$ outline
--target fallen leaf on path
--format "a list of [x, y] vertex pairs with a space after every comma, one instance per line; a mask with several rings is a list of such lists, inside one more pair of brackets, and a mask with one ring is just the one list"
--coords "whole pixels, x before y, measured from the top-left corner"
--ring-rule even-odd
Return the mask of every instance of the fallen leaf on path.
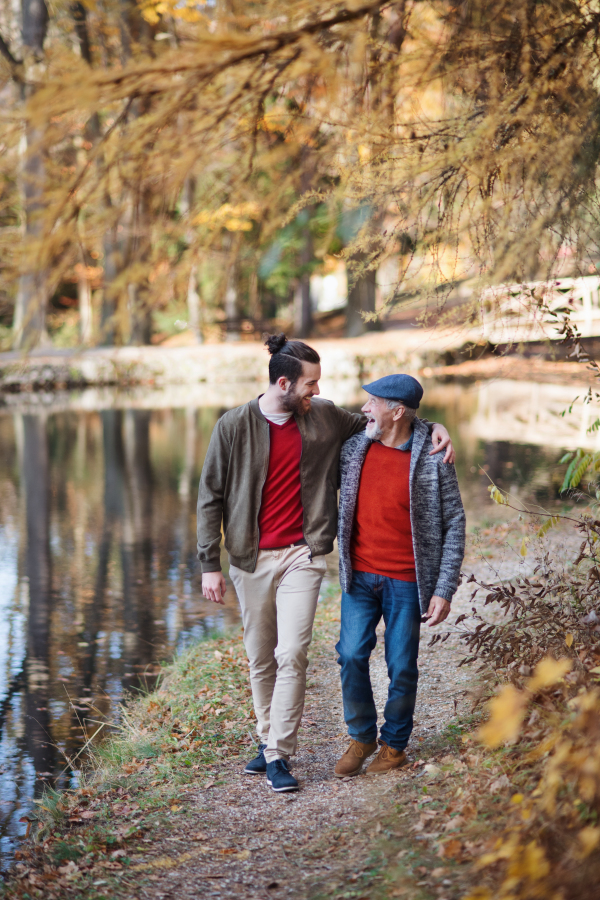
[[510, 787], [510, 783], [507, 775], [505, 774], [490, 784], [489, 788], [490, 792], [495, 793]]
[[122, 771], [127, 774], [132, 774], [138, 771], [142, 768], [146, 766], [147, 763], [146, 760], [138, 760], [134, 758], [128, 763], [124, 763], [121, 767]]
[[444, 831], [449, 831], [460, 828], [465, 824], [465, 820], [462, 816], [457, 816], [451, 819], [446, 823], [444, 827]]
[[69, 861], [66, 865], [58, 868], [58, 873], [63, 876], [70, 878], [76, 876], [80, 871], [79, 867], [72, 861]]
[[456, 859], [462, 854], [462, 844], [459, 840], [453, 839], [441, 845], [438, 854], [441, 858]]
[[215, 786], [216, 782], [215, 780], [207, 782], [205, 785], [202, 786], [201, 790], [207, 790]]
[[243, 851], [242, 851], [237, 854], [237, 858], [240, 860], [247, 860], [251, 857], [251, 852], [249, 850], [245, 850]]

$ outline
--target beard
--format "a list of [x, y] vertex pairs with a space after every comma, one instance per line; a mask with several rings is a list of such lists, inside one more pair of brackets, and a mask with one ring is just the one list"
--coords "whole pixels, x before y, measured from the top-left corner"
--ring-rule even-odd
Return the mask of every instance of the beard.
[[382, 433], [382, 429], [377, 425], [377, 422], [373, 421], [368, 423], [365, 429], [366, 436], [372, 440], [377, 440], [381, 437]]
[[291, 386], [288, 392], [282, 400], [282, 405], [285, 411], [297, 416], [304, 416], [308, 410], [303, 407], [303, 399], [296, 391], [295, 386]]

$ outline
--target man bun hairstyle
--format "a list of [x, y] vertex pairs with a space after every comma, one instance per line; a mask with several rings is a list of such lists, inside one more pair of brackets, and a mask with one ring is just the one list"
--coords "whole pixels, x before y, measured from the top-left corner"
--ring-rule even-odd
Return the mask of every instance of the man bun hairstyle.
[[288, 340], [284, 332], [274, 335], [265, 335], [265, 343], [271, 355], [269, 363], [269, 378], [270, 384], [276, 384], [279, 378], [284, 377], [288, 379], [292, 385], [296, 383], [302, 372], [302, 363], [306, 362], [316, 364], [320, 363], [319, 354], [312, 348], [300, 340]]

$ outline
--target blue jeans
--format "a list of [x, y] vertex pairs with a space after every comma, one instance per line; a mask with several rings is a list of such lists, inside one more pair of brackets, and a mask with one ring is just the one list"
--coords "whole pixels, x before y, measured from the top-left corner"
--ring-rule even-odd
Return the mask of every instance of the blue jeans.
[[404, 750], [412, 732], [418, 677], [417, 664], [421, 613], [419, 604], [417, 584], [374, 574], [354, 571], [350, 593], [342, 593], [340, 640], [336, 646], [341, 673], [344, 715], [350, 737], [362, 743], [371, 743], [377, 739], [377, 715], [369, 672], [369, 658], [376, 644], [376, 628], [383, 614], [385, 625], [385, 656], [390, 683], [380, 740], [397, 750]]

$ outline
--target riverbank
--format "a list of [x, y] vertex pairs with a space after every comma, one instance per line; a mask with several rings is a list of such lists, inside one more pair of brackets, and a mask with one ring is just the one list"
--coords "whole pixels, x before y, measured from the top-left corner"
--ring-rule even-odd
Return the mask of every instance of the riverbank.
[[[40, 812], [43, 826], [34, 843], [25, 844], [3, 890], [6, 898], [81, 898], [87, 900], [161, 900], [199, 896], [254, 898], [362, 898], [405, 897], [417, 900], [460, 898], [480, 881], [474, 862], [491, 843], [514, 793], [524, 789], [524, 775], [514, 771], [506, 751], [483, 752], [470, 735], [474, 726], [473, 707], [482, 696], [475, 671], [457, 667], [464, 651], [451, 626], [446, 641], [429, 648], [425, 628], [420, 656], [421, 682], [408, 768], [381, 778], [360, 777], [340, 782], [331, 774], [336, 760], [346, 746], [338, 674], [333, 647], [339, 626], [338, 594], [332, 589], [319, 605], [311, 657], [307, 701], [294, 770], [303, 787], [299, 795], [273, 795], [263, 780], [241, 775], [242, 763], [253, 754], [253, 723], [245, 657], [239, 632], [201, 643], [167, 668], [161, 690], [130, 703], [123, 730], [97, 750], [89, 782], [72, 794], [46, 799]], [[527, 571], [531, 563], [519, 554], [519, 542], [529, 526], [515, 521], [476, 531], [470, 538], [465, 568], [485, 580]], [[385, 698], [386, 676], [380, 640], [373, 661], [373, 681], [380, 710]], [[471, 585], [463, 583], [454, 602], [452, 618], [470, 612]], [[569, 541], [555, 535], [553, 541], [564, 550]]]
[[[13, 352], [0, 354], [0, 397], [3, 404], [10, 403], [10, 394], [60, 394], [92, 388], [110, 387], [128, 390], [142, 388], [168, 392], [183, 385], [191, 392], [198, 388], [216, 393], [225, 385], [264, 383], [267, 358], [265, 349], [259, 341], [239, 342], [180, 347], [146, 346], [142, 347], [95, 348], [77, 351], [40, 350], [28, 355]], [[369, 333], [357, 338], [310, 341], [322, 358], [322, 389], [327, 390], [329, 383], [346, 382], [351, 390], [365, 381], [396, 370], [403, 370], [424, 378], [455, 378], [469, 381], [499, 377], [585, 383], [589, 381], [586, 371], [580, 364], [543, 358], [543, 354], [529, 358], [513, 355], [491, 355], [485, 344], [458, 330], [412, 328], [385, 332]]]

